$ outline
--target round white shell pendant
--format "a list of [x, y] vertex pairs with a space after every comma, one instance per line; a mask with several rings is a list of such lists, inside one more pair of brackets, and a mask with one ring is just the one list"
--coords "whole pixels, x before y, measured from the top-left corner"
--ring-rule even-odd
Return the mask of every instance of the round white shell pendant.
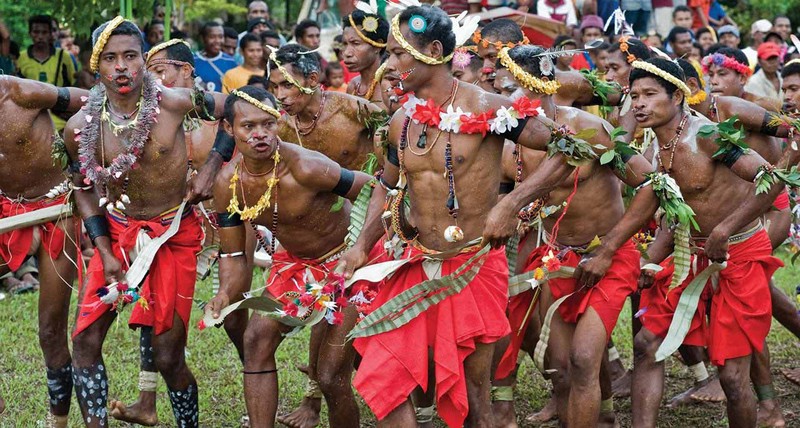
[[445, 229], [444, 234], [444, 238], [449, 242], [458, 242], [464, 239], [464, 234], [461, 228], [457, 226], [450, 226]]

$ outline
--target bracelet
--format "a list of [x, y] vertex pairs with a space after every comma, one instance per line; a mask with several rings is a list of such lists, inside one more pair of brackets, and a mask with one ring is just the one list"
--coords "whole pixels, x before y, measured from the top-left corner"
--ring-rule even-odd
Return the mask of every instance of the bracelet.
[[96, 215], [84, 219], [84, 224], [87, 233], [92, 243], [95, 244], [95, 240], [99, 237], [103, 236], [110, 237], [109, 226], [107, 219], [104, 215]]

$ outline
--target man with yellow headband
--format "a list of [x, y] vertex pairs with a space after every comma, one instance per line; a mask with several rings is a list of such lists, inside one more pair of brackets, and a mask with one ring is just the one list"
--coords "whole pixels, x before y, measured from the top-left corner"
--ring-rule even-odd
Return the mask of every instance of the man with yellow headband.
[[[342, 42], [342, 55], [344, 63], [350, 72], [360, 74], [348, 83], [347, 93], [352, 94], [378, 104], [382, 105], [380, 85], [383, 69], [381, 65], [389, 30], [389, 23], [365, 2], [358, 2], [356, 10], [342, 20], [343, 27]], [[373, 1], [373, 5], [377, 8], [377, 4]]]
[[[81, 98], [88, 92], [75, 88], [58, 88], [46, 83], [3, 75], [0, 78], [0, 93], [4, 94], [0, 107], [0, 114], [15, 124], [6, 127], [0, 137], [0, 147], [5, 157], [4, 168], [0, 169], [0, 218], [23, 217], [30, 211], [65, 204], [69, 186], [65, 179], [63, 169], [66, 164], [61, 139], [54, 127], [47, 110], [60, 114], [76, 112], [82, 106]], [[77, 272], [72, 262], [75, 257], [75, 247], [66, 243], [74, 239], [69, 222], [61, 219], [0, 234], [0, 275], [17, 271], [30, 256], [38, 256], [40, 280], [39, 307], [39, 336], [46, 367], [49, 402], [48, 421], [59, 427], [66, 427], [72, 387], [71, 360], [68, 344], [67, 328], [71, 286]]]
[[[560, 421], [567, 426], [605, 426], [615, 424], [609, 381], [601, 393], [600, 372], [607, 343], [628, 295], [632, 293], [639, 270], [639, 253], [629, 238], [654, 214], [657, 203], [651, 188], [642, 189], [632, 201], [629, 211], [624, 210], [621, 188], [622, 182], [637, 188], [653, 170], [646, 159], [629, 148], [624, 150], [610, 137], [611, 126], [602, 119], [576, 108], [559, 106], [554, 101], [556, 90], [554, 53], [531, 45], [501, 50], [498, 55], [498, 79], [507, 73], [523, 87], [518, 96], [539, 100], [546, 116], [568, 129], [595, 129], [583, 142], [599, 148], [616, 147], [618, 159], [603, 162], [600, 157], [580, 163], [573, 174], [560, 173], [561, 181], [551, 188], [539, 188], [537, 182], [547, 160], [531, 149], [517, 147], [517, 187], [497, 205], [510, 213], [528, 193], [545, 198], [547, 205], [560, 208], [560, 212], [544, 217], [541, 223], [544, 243], [524, 259], [522, 272], [535, 272], [550, 268], [552, 263], [576, 267], [597, 262], [608, 270], [591, 279], [591, 288], [585, 290], [587, 278], [551, 278], [539, 291], [528, 288], [510, 298], [508, 314], [512, 329], [511, 342], [499, 363], [494, 385], [513, 385], [514, 376], [506, 378], [504, 374], [513, 373], [532, 316], [530, 312], [539, 294], [540, 318], [547, 320], [546, 312], [551, 311], [551, 321], [543, 323], [543, 331], [551, 331], [547, 368], [553, 382]], [[535, 340], [527, 349], [533, 358]], [[594, 250], [593, 242], [603, 242]], [[543, 154], [552, 152], [539, 150]]]
[[[649, 263], [660, 263], [672, 252], [674, 260], [670, 270], [663, 269], [669, 280], [668, 287], [650, 287], [643, 285], [640, 316], [642, 327], [635, 339], [636, 355], [632, 392], [634, 426], [650, 427], [656, 425], [663, 386], [663, 361], [683, 344], [708, 346], [710, 361], [718, 366], [721, 384], [726, 393], [729, 425], [737, 427], [756, 426], [756, 402], [751, 389], [749, 375], [752, 354], [762, 351], [771, 322], [770, 299], [768, 279], [782, 263], [771, 255], [772, 246], [759, 218], [786, 185], [775, 177], [774, 168], [755, 151], [742, 149], [742, 140], [720, 136], [724, 129], [703, 117], [691, 115], [684, 102], [691, 93], [682, 68], [668, 59], [654, 58], [647, 61], [634, 61], [630, 76], [632, 112], [640, 126], [653, 129], [657, 137], [653, 149], [655, 167], [675, 181], [669, 186], [678, 186], [694, 216], [694, 223], [690, 228], [673, 226], [674, 220], [664, 218], [657, 237], [659, 242], [673, 235], [666, 245], [650, 245], [647, 250]], [[706, 304], [711, 304], [710, 321], [706, 322]], [[700, 249], [690, 258], [690, 245]], [[766, 174], [772, 181], [767, 183], [761, 179]]]
[[208, 118], [221, 113], [224, 97], [180, 88], [164, 88], [146, 71], [141, 33], [133, 23], [117, 16], [94, 31], [91, 70], [100, 74], [100, 82], [90, 93], [86, 107], [68, 121], [65, 137], [77, 208], [96, 250], [87, 270], [87, 282], [83, 284], [73, 338], [73, 381], [85, 424], [90, 427], [107, 426], [107, 373], [102, 358], [102, 344], [115, 316], [129, 304], [133, 306], [129, 322], [131, 327], [150, 326], [154, 331], [152, 342], [156, 367], [165, 380], [178, 427], [198, 426], [197, 384], [185, 361], [185, 347], [195, 282], [196, 252], [200, 250], [201, 229], [197, 217], [184, 201], [189, 194], [185, 169], [188, 162], [184, 141], [183, 120], [187, 114]]
[[[249, 287], [249, 266], [244, 256], [246, 228], [243, 220], [270, 228], [273, 238], [270, 247], [274, 255], [264, 294], [280, 302], [280, 315], [257, 313], [252, 316], [245, 334], [244, 387], [250, 427], [274, 427], [278, 401], [278, 382], [275, 353], [282, 340], [297, 325], [286, 321], [313, 317], [312, 313], [325, 314], [318, 327], [323, 333], [316, 353], [311, 355], [318, 374], [320, 388], [328, 403], [330, 427], [359, 427], [359, 412], [350, 384], [354, 354], [352, 343], [345, 338], [359, 316], [357, 307], [365, 305], [374, 292], [355, 284], [345, 290], [333, 274], [333, 268], [345, 248], [352, 204], [371, 177], [366, 174], [345, 169], [323, 155], [296, 145], [284, 143], [278, 136], [280, 114], [275, 108], [274, 98], [264, 90], [250, 86], [232, 92], [225, 105], [225, 129], [234, 139], [239, 153], [220, 173], [214, 186], [214, 198], [217, 204], [221, 241], [220, 290], [205, 310], [218, 319], [220, 310], [238, 297], [239, 290]], [[333, 211], [329, 208], [340, 196], [346, 199], [341, 209]], [[274, 252], [277, 238], [285, 251]], [[372, 257], [379, 257], [382, 251], [377, 245]]]

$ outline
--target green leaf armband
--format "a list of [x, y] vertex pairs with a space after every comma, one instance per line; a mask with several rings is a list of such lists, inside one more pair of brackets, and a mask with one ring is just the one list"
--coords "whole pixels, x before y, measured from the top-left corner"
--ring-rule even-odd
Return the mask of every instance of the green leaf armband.
[[790, 170], [776, 168], [770, 165], [763, 165], [758, 168], [758, 172], [753, 180], [756, 186], [756, 195], [768, 193], [771, 187], [777, 182], [782, 182], [791, 187], [796, 187], [800, 186], [800, 172], [796, 166], [792, 166]]
[[600, 156], [600, 164], [604, 166], [608, 164], [622, 175], [626, 175], [626, 164], [632, 157], [638, 154], [638, 151], [629, 145], [623, 140], [619, 138], [628, 133], [621, 127], [617, 127], [610, 134], [611, 138], [615, 145], [613, 149], [607, 151]]
[[572, 132], [565, 126], [560, 126], [553, 129], [551, 133], [551, 138], [547, 145], [547, 156], [551, 157], [558, 153], [563, 154], [567, 159], [567, 163], [573, 166], [578, 166], [585, 164], [598, 158], [595, 148], [585, 140], [591, 138], [596, 134], [597, 130], [592, 128], [586, 129], [576, 134]]
[[726, 120], [715, 125], [706, 125], [701, 127], [697, 135], [704, 138], [708, 138], [717, 134], [715, 142], [720, 148], [711, 156], [715, 159], [726, 161], [724, 160], [737, 159], [742, 154], [747, 154], [750, 149], [745, 140], [746, 133], [743, 129], [736, 114]]
[[585, 70], [580, 70], [580, 72], [593, 88], [593, 93], [602, 106], [608, 106], [609, 104], [608, 98], [610, 93], [620, 91], [619, 86], [614, 83], [605, 81], [606, 80], [600, 78], [595, 71]]

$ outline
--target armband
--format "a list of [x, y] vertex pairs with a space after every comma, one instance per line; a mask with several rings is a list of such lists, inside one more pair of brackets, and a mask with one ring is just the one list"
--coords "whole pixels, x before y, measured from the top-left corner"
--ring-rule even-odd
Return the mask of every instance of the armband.
[[332, 191], [333, 193], [338, 195], [344, 197], [348, 194], [352, 187], [354, 180], [354, 173], [350, 170], [345, 168], [341, 168], [340, 176], [339, 180], [336, 185]]
[[107, 219], [104, 215], [96, 215], [84, 219], [84, 226], [89, 237], [92, 243], [95, 244], [95, 240], [99, 237], [103, 236], [110, 237], [109, 226]]
[[635, 154], [636, 153], [632, 153], [624, 152], [626, 153], [621, 153], [619, 154], [620, 158], [624, 164], [627, 164], [632, 158]]
[[499, 194], [504, 195], [502, 194], [507, 194], [513, 191], [515, 183], [513, 182], [501, 182], [499, 188]]
[[213, 152], [217, 152], [222, 158], [224, 162], [229, 162], [232, 158], [235, 146], [235, 142], [232, 136], [225, 131], [223, 126], [219, 126], [215, 140], [212, 150]]
[[76, 174], [80, 173], [81, 169], [81, 165], [80, 161], [75, 160], [77, 161], [70, 161], [67, 168], [68, 172]]
[[764, 115], [761, 126], [760, 133], [770, 136], [777, 136], [780, 126], [782, 122], [778, 116], [771, 112], [767, 111]]
[[198, 118], [205, 120], [213, 121], [217, 120], [213, 115], [215, 108], [215, 98], [210, 94], [202, 91], [202, 108], [198, 110]]
[[51, 110], [55, 113], [62, 113], [66, 112], [69, 106], [70, 102], [70, 93], [68, 89], [60, 86], [57, 90], [57, 99], [54, 105]]
[[729, 168], [733, 166], [744, 153], [744, 152], [740, 147], [735, 145], [732, 145], [717, 159], [722, 163]]
[[515, 142], [517, 142], [527, 123], [528, 117], [517, 120], [519, 121], [518, 125], [515, 127], [499, 135], [508, 140]]
[[230, 258], [242, 256], [244, 255], [244, 252], [242, 251], [237, 251], [239, 252], [227, 253], [219, 253], [219, 257], [222, 258]]
[[390, 144], [389, 143], [386, 150], [386, 154], [388, 162], [394, 165], [399, 167], [399, 159], [398, 152], [396, 147]]
[[379, 182], [382, 187], [388, 192], [397, 189], [398, 188], [392, 185], [391, 185], [387, 182], [385, 180], [382, 175], [381, 175], [379, 179]]
[[243, 222], [239, 214], [234, 213], [222, 212], [217, 212], [217, 223], [220, 228], [233, 227], [242, 226]]

